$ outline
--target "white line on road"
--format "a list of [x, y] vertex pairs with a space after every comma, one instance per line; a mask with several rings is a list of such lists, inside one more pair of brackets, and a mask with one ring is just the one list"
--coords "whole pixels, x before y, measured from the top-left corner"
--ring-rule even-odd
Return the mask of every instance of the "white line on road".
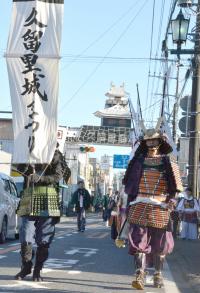
[[14, 253], [20, 253], [21, 251], [21, 249], [16, 250], [12, 251]]
[[73, 270], [75, 271], [73, 271], [72, 269], [71, 271], [67, 271], [68, 274], [73, 275], [81, 274], [83, 272], [80, 271]]
[[66, 268], [70, 268], [74, 265], [76, 265], [79, 261], [79, 260], [63, 259], [50, 258], [46, 261], [45, 265], [45, 269], [54, 269], [58, 268], [56, 269]]
[[166, 268], [163, 273], [164, 277], [164, 287], [166, 292], [169, 293], [167, 292], [174, 293], [180, 293], [179, 289], [177, 287], [174, 279], [172, 275], [169, 267], [167, 261], [165, 264], [165, 268]]
[[66, 255], [73, 255], [78, 253], [79, 254], [83, 254], [84, 257], [89, 257], [95, 254], [96, 254], [99, 249], [89, 248], [80, 248], [75, 247], [73, 248], [72, 249], [67, 251], [66, 249], [64, 252]]
[[48, 273], [54, 272], [58, 272], [61, 273], [61, 272], [66, 274], [66, 273], [70, 275], [75, 275], [80, 274], [83, 272], [79, 270], [80, 271], [76, 270], [67, 270], [55, 269], [43, 268], [42, 271], [43, 274]]
[[36, 289], [47, 289], [47, 287], [43, 285], [45, 284], [43, 283], [47, 283], [48, 282], [43, 282], [42, 285], [35, 282], [26, 281], [22, 280], [24, 281], [16, 281], [16, 283], [15, 284], [1, 285], [1, 289], [2, 287], [5, 288], [17, 288], [17, 286], [20, 290], [23, 289], [33, 288]]
[[10, 247], [20, 245], [19, 241], [18, 243], [14, 243], [7, 245]]

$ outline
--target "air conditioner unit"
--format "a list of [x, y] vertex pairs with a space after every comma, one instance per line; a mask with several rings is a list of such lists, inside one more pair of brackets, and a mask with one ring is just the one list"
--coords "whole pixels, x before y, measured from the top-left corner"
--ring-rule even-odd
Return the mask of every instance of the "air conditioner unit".
[[178, 3], [177, 4], [182, 7], [185, 7], [192, 6], [192, 5], [194, 1], [192, 0], [178, 0]]

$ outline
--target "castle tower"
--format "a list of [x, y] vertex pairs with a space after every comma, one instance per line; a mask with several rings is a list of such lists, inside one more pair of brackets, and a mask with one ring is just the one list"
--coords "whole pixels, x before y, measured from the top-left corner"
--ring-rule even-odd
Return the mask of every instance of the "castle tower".
[[108, 97], [106, 100], [105, 104], [105, 108], [102, 110], [97, 111], [93, 114], [97, 117], [101, 118], [101, 126], [118, 127], [124, 127], [131, 128], [131, 116], [128, 104], [128, 98], [126, 97], [126, 93], [124, 87], [124, 83], [119, 87], [117, 87], [112, 83], [109, 91], [104, 95]]

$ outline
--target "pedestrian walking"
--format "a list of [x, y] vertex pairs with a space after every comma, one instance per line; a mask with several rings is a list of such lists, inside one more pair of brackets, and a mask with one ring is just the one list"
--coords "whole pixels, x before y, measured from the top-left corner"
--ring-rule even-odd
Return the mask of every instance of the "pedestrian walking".
[[115, 240], [117, 238], [118, 234], [119, 222], [118, 223], [119, 209], [119, 191], [116, 190], [113, 195], [109, 198], [108, 210], [109, 220], [109, 224], [111, 227], [111, 239]]
[[19, 234], [21, 246], [21, 263], [22, 263], [20, 272], [15, 277], [15, 279], [20, 280], [24, 279], [29, 274], [31, 274], [33, 264], [32, 261], [34, 254], [33, 249], [33, 245], [36, 241], [37, 247], [35, 259], [35, 264], [33, 272], [33, 281], [41, 281], [43, 280], [40, 274], [45, 261], [48, 259], [50, 245], [54, 237], [55, 231], [55, 224], [59, 222], [60, 216], [59, 187], [59, 180], [61, 180], [65, 171], [63, 162], [64, 158], [60, 151], [57, 148], [50, 164], [37, 164], [33, 166], [29, 164], [20, 164], [16, 167], [24, 177], [24, 188], [17, 214], [22, 217], [22, 222]]
[[109, 194], [105, 194], [102, 199], [102, 211], [103, 209], [102, 213], [102, 217], [104, 222], [107, 222], [108, 218], [108, 208], [109, 198]]
[[81, 181], [78, 181], [78, 188], [74, 193], [72, 196], [71, 204], [75, 206], [75, 209], [77, 213], [77, 224], [78, 230], [79, 232], [83, 232], [85, 231], [86, 219], [86, 210], [90, 209], [91, 201], [90, 195], [87, 189], [85, 189], [85, 185], [83, 180], [79, 180]]
[[118, 232], [119, 232], [121, 228], [124, 224], [125, 220], [126, 222], [127, 214], [127, 203], [128, 197], [124, 190], [124, 186], [123, 186], [120, 192], [119, 196], [118, 207], [119, 211], [118, 220]]
[[200, 207], [198, 201], [192, 194], [192, 189], [187, 187], [184, 194], [184, 198], [181, 199], [177, 207], [177, 211], [179, 211], [181, 220], [181, 227], [180, 236], [182, 239], [186, 239], [193, 240], [198, 238], [198, 212], [200, 212]]
[[178, 168], [175, 161], [168, 155], [172, 150], [165, 134], [160, 132], [160, 122], [155, 129], [144, 129], [144, 134], [134, 156], [128, 165], [123, 182], [125, 186], [125, 191], [128, 195], [129, 208], [128, 213], [128, 222], [130, 223], [129, 240], [129, 253], [134, 256], [136, 272], [136, 277], [131, 286], [139, 290], [144, 289], [145, 283], [145, 271], [150, 263], [155, 268], [153, 279], [154, 283], [154, 287], [159, 288], [163, 286], [163, 281], [162, 272], [164, 260], [166, 255], [172, 252], [174, 244], [170, 222], [170, 213], [173, 207], [173, 199], [178, 191], [182, 191], [182, 186]]
[[171, 218], [173, 225], [173, 236], [175, 240], [180, 234], [180, 214], [178, 210], [177, 209], [179, 203], [182, 198], [182, 192], [176, 200], [176, 202], [174, 207], [174, 211], [173, 209], [171, 213]]

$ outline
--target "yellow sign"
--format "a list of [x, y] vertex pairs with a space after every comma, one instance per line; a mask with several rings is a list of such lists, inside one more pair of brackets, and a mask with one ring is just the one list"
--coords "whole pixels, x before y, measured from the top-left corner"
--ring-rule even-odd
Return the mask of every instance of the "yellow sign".
[[11, 170], [11, 176], [14, 177], [21, 177], [22, 175], [18, 172], [15, 170]]

